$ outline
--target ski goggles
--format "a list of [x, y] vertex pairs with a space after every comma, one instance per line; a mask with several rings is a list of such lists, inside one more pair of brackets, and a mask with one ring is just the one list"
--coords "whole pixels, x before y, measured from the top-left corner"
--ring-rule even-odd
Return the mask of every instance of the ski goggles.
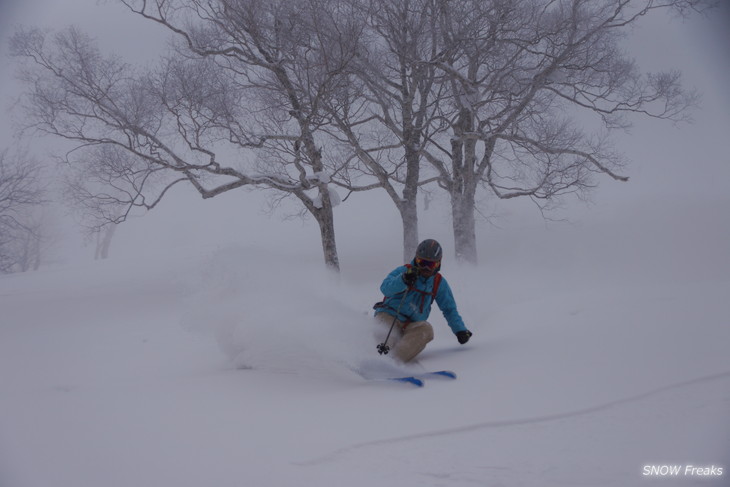
[[440, 261], [434, 261], [423, 259], [417, 257], [415, 260], [415, 265], [419, 268], [421, 269], [434, 270], [440, 265]]

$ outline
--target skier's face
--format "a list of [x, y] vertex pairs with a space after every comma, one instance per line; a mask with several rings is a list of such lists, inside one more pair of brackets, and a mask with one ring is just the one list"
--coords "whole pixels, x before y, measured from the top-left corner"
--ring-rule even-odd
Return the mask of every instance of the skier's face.
[[431, 261], [423, 259], [417, 258], [415, 262], [421, 276], [426, 278], [432, 276], [436, 273], [440, 263], [437, 261]]

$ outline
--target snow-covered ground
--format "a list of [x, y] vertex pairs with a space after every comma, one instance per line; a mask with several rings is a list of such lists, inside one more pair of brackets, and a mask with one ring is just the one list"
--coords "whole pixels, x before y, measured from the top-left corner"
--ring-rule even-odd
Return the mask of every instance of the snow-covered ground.
[[[690, 204], [595, 208], [581, 225], [504, 222], [506, 229], [483, 228], [479, 268], [459, 268], [447, 254], [443, 272], [453, 287], [461, 312], [475, 337], [460, 347], [436, 309], [432, 315], [437, 335], [419, 360], [424, 369], [452, 369], [460, 375], [457, 381], [428, 381], [424, 388], [361, 379], [352, 369], [387, 359], [377, 356], [367, 312], [377, 298], [380, 280], [401, 261], [397, 222], [383, 214], [348, 215], [348, 204], [339, 209], [343, 276], [334, 278], [323, 270], [314, 226], [255, 219], [238, 243], [173, 245], [167, 242], [140, 258], [122, 228], [109, 261], [78, 263], [0, 278], [0, 479], [2, 487], [283, 486], [406, 486], [727, 485], [730, 465], [730, 282], [728, 200]], [[422, 232], [451, 244], [441, 216], [426, 214]], [[644, 466], [682, 465], [680, 477], [644, 477]], [[686, 465], [723, 468], [722, 477], [684, 476]], [[134, 226], [169, 217], [163, 208], [159, 215], [130, 223]], [[204, 232], [215, 234], [206, 218], [199, 218]]]
[[[634, 132], [616, 141], [630, 161], [628, 185], [602, 180], [594, 208], [570, 207], [566, 211], [576, 224], [544, 224], [529, 205], [512, 201], [496, 210], [498, 227], [479, 228], [480, 267], [467, 269], [454, 264], [446, 201], [440, 200], [421, 216], [421, 238], [439, 238], [447, 250], [443, 273], [454, 290], [461, 313], [475, 337], [460, 347], [436, 309], [432, 315], [437, 337], [420, 358], [421, 368], [456, 370], [457, 381], [428, 381], [424, 389], [362, 379], [352, 369], [387, 360], [376, 353], [368, 314], [384, 275], [401, 263], [400, 230], [395, 212], [383, 196], [355, 194], [335, 210], [342, 270], [339, 280], [323, 272], [316, 225], [260, 216], [261, 201], [240, 191], [202, 202], [174, 192], [151, 214], [124, 224], [116, 234], [109, 261], [73, 260], [29, 274], [0, 276], [0, 487], [49, 487], [528, 486], [730, 486], [730, 249], [727, 68], [726, 24], [715, 38], [698, 20], [688, 32], [659, 17], [631, 35], [639, 64], [647, 70], [683, 68], [687, 84], [706, 93], [695, 123], [674, 130], [655, 120], [639, 121]], [[137, 23], [132, 38], [117, 14], [104, 24], [89, 7], [92, 32], [113, 47], [151, 54]], [[26, 23], [84, 21], [66, 4], [33, 1]], [[646, 476], [651, 467], [680, 466], [678, 476]], [[722, 467], [722, 476], [700, 477], [691, 467]], [[76, 11], [96, 2], [74, 1]], [[0, 32], [10, 23], [0, 18]]]

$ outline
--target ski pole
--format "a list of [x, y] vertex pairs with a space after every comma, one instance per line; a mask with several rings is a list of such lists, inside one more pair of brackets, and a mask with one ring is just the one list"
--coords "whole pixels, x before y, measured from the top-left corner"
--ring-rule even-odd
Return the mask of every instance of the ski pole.
[[377, 350], [380, 355], [388, 355], [390, 348], [387, 343], [397, 320], [401, 308], [406, 298], [410, 291], [410, 286], [406, 291], [402, 298], [395, 315], [394, 318], [384, 342], [377, 345]]

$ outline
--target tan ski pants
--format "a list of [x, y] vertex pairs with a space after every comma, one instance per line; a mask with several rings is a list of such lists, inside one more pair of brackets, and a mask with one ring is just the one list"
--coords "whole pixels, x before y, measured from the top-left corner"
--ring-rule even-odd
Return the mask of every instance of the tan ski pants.
[[[390, 348], [395, 358], [403, 362], [408, 362], [416, 357], [434, 337], [432, 325], [426, 321], [411, 322], [406, 325], [397, 319], [387, 343]], [[375, 333], [378, 343], [383, 343], [393, 322], [394, 317], [384, 312], [380, 312], [375, 315], [376, 325], [376, 331]]]

